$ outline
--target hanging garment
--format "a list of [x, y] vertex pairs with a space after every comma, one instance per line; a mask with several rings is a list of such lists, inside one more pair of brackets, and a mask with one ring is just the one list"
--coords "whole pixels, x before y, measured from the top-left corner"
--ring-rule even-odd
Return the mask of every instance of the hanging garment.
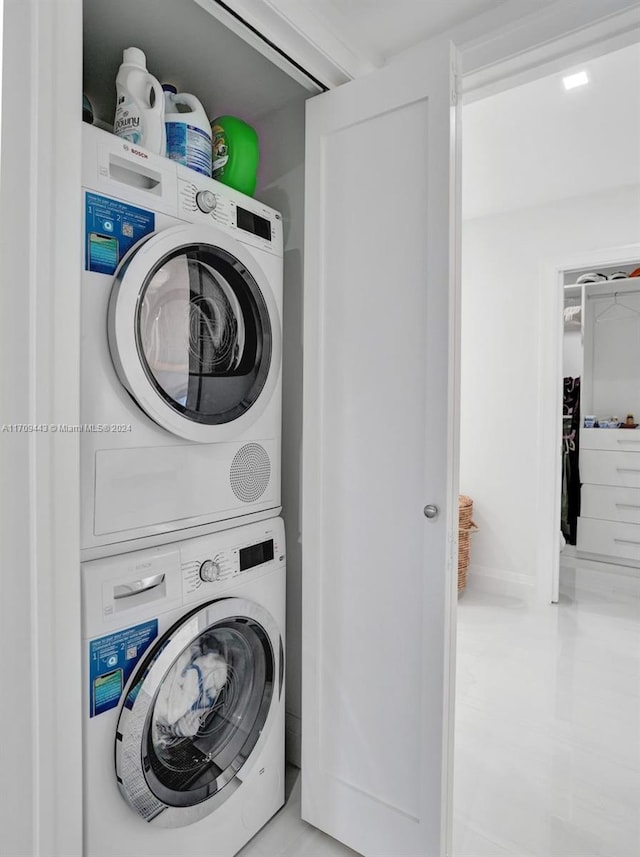
[[580, 416], [580, 378], [565, 377], [563, 383], [563, 424], [561, 527], [562, 532], [568, 543], [572, 545], [576, 545], [577, 527], [577, 522], [580, 512], [579, 440]]

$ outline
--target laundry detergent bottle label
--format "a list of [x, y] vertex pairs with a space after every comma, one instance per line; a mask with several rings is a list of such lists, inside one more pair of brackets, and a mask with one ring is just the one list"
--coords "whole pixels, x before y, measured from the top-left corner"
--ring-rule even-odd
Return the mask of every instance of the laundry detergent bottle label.
[[211, 171], [211, 165], [212, 149], [210, 136], [200, 129], [184, 122], [166, 122], [166, 134], [167, 146], [166, 153], [169, 158], [205, 175], [210, 177]]
[[140, 145], [142, 140], [142, 135], [140, 111], [136, 103], [130, 98], [123, 94], [119, 97], [115, 115], [114, 128], [114, 133], [124, 139], [128, 140], [130, 143]]
[[191, 93], [179, 93], [174, 85], [165, 82], [162, 87], [164, 93], [165, 107], [166, 155], [172, 160], [209, 177], [211, 176], [211, 159], [212, 155], [211, 128], [205, 109], [199, 100]]
[[229, 158], [228, 153], [228, 145], [224, 128], [219, 125], [212, 125], [213, 138], [212, 149], [212, 176], [218, 179], [224, 174], [224, 168], [228, 162]]

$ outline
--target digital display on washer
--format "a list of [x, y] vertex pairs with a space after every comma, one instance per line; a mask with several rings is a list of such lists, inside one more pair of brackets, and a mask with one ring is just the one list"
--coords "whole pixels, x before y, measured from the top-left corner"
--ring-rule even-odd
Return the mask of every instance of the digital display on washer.
[[240, 549], [239, 554], [240, 571], [246, 570], [274, 559], [274, 543], [272, 539], [264, 542]]
[[271, 242], [271, 234], [270, 221], [257, 215], [238, 206], [236, 207], [237, 219], [237, 227], [267, 240]]

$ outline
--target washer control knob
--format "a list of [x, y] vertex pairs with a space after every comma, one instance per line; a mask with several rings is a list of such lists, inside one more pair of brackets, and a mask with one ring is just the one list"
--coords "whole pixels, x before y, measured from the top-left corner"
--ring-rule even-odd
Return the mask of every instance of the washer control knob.
[[220, 571], [220, 567], [218, 563], [212, 560], [206, 560], [200, 565], [199, 574], [201, 579], [206, 582], [212, 582], [218, 579]]
[[217, 202], [215, 194], [209, 190], [202, 190], [197, 192], [196, 197], [196, 203], [199, 209], [206, 214], [211, 213], [216, 208]]

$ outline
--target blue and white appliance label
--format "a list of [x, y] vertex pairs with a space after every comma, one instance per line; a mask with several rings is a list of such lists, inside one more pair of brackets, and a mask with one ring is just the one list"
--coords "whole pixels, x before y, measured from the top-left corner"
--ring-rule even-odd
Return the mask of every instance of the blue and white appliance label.
[[89, 679], [90, 717], [98, 715], [117, 706], [125, 686], [136, 665], [153, 639], [157, 638], [159, 622], [155, 619], [94, 640], [89, 642]]
[[88, 192], [85, 195], [85, 270], [103, 274], [113, 274], [119, 262], [132, 245], [155, 230], [155, 213], [113, 199]]

